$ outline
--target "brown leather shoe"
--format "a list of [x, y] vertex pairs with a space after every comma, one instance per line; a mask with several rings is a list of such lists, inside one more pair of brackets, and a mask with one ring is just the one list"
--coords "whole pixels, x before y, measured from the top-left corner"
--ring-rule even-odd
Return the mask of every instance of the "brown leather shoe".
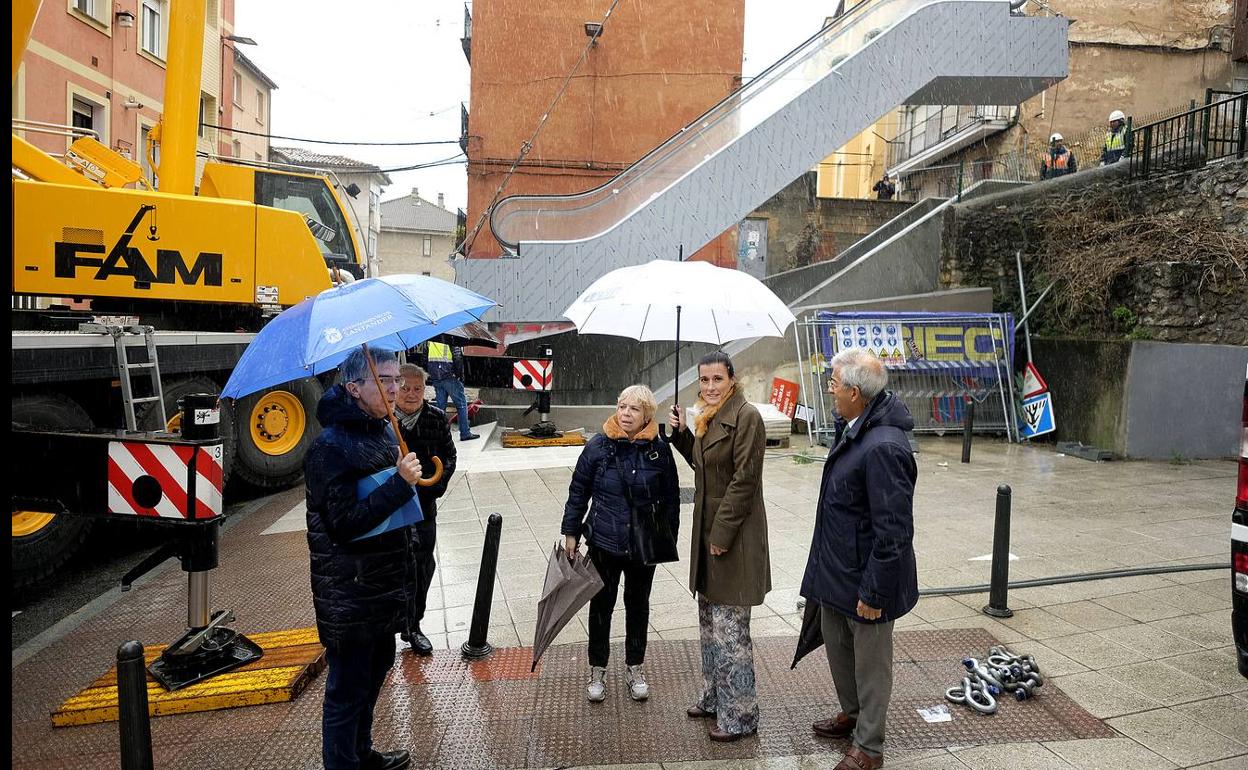
[[853, 734], [856, 724], [856, 720], [849, 717], [844, 712], [838, 712], [834, 717], [812, 723], [812, 729], [817, 735], [828, 738], [837, 739], [849, 738]]
[[874, 758], [867, 754], [858, 746], [854, 744], [846, 753], [840, 762], [835, 766], [834, 770], [876, 770], [884, 764], [883, 755]]
[[716, 712], [702, 709], [700, 706], [695, 704], [687, 709], [686, 713], [688, 717], [693, 719], [714, 718], [716, 717]]
[[713, 741], [720, 742], [733, 742], [745, 737], [756, 734], [757, 730], [741, 733], [731, 733], [721, 730], [717, 727], [713, 727], [708, 733], [708, 737]]

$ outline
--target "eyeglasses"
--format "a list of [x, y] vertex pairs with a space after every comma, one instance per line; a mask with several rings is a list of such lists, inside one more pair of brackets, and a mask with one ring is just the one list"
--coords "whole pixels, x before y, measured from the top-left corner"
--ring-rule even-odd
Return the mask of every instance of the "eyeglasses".
[[[388, 388], [393, 386], [396, 387], [402, 382], [402, 378], [397, 376], [380, 376], [376, 379], [379, 380], [382, 387]], [[374, 378], [368, 377], [351, 380], [352, 382], [359, 383], [372, 382]]]

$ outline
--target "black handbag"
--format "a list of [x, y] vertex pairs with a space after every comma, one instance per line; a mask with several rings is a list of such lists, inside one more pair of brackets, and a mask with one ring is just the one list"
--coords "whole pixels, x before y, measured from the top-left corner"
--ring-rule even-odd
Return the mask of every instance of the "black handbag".
[[617, 455], [615, 463], [623, 484], [630, 511], [629, 540], [629, 554], [632, 559], [647, 566], [679, 560], [674, 520], [679, 521], [667, 505], [652, 501], [640, 506], [635, 504], [632, 495], [631, 486]]

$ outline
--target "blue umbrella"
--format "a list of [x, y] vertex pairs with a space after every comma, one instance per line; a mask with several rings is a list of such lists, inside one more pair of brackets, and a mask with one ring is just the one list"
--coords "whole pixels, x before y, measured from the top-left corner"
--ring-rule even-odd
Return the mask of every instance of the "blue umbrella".
[[287, 382], [337, 369], [353, 349], [366, 345], [388, 351], [406, 350], [448, 330], [478, 319], [498, 303], [467, 289], [430, 276], [400, 274], [365, 279], [329, 289], [280, 313], [261, 329], [240, 358], [222, 392], [222, 398], [238, 398]]

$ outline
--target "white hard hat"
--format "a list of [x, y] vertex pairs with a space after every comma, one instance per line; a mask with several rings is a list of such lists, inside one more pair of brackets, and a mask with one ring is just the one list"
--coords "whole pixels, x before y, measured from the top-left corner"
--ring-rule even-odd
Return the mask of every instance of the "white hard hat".
[[1063, 141], [1064, 137], [1059, 133], [1053, 133], [1050, 138], [1050, 143], [1055, 142]]
[[1111, 122], [1116, 121], [1125, 121], [1126, 117], [1122, 111], [1118, 110], [1115, 110], [1110, 113], [1108, 120]]

